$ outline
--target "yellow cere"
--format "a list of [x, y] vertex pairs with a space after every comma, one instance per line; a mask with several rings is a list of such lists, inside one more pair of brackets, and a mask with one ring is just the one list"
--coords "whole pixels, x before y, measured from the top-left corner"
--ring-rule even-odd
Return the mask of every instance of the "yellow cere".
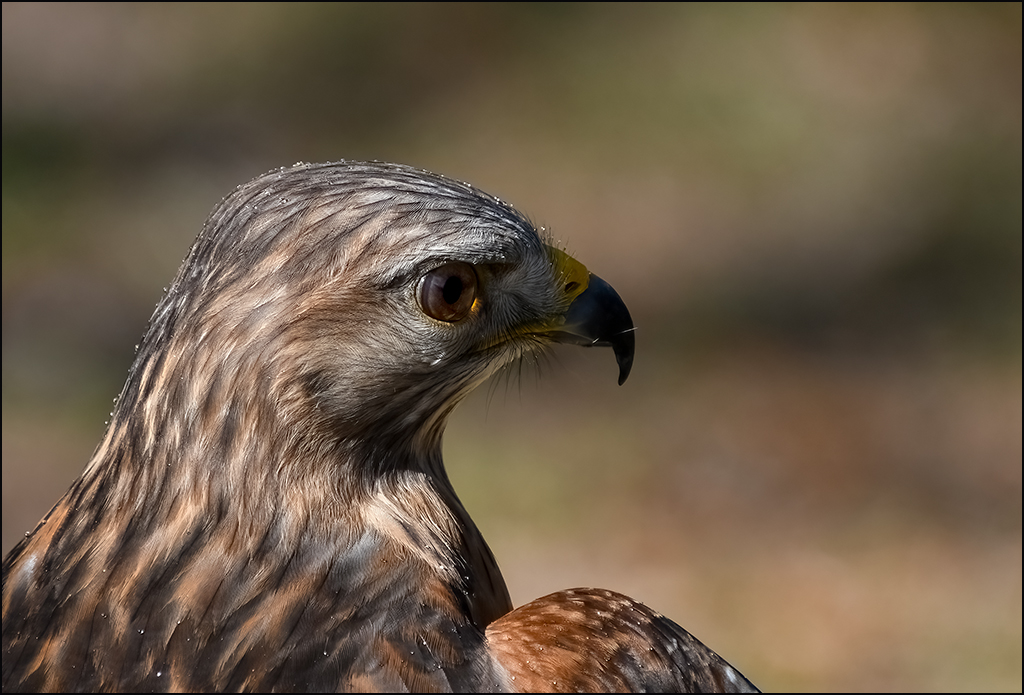
[[587, 287], [589, 283], [590, 272], [583, 264], [563, 251], [552, 246], [546, 245], [546, 251], [566, 293], [566, 297], [570, 302], [580, 295]]

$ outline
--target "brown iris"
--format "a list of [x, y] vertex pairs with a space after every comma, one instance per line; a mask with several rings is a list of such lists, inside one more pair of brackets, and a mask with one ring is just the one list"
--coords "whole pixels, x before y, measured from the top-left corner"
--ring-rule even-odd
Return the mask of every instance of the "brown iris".
[[477, 294], [478, 281], [476, 273], [472, 265], [462, 262], [451, 262], [434, 269], [425, 275], [420, 283], [419, 300], [423, 310], [429, 316], [440, 321], [451, 322], [459, 321], [469, 314]]

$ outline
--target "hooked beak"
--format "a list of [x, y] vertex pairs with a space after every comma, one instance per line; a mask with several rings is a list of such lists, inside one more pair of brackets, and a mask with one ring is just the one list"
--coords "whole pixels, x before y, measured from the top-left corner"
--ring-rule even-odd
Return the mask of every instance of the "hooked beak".
[[565, 323], [549, 334], [556, 342], [588, 346], [612, 347], [619, 369], [618, 385], [622, 385], [629, 375], [633, 362], [635, 347], [635, 329], [628, 310], [616, 291], [607, 282], [590, 272], [586, 289], [573, 300], [564, 316]]

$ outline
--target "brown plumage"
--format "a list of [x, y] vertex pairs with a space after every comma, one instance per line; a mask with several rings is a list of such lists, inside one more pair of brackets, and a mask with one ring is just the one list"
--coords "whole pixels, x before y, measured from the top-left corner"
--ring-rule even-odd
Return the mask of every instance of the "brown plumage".
[[526, 219], [509, 206], [464, 184], [395, 164], [340, 163], [296, 166], [267, 174], [239, 188], [214, 211], [152, 317], [104, 438], [79, 480], [3, 562], [3, 686], [5, 690], [752, 690], [746, 679], [679, 626], [628, 597], [592, 588], [555, 593], [514, 610], [493, 556], [453, 491], [441, 461], [441, 438], [449, 413], [468, 392], [503, 365], [553, 341], [613, 346], [623, 381], [633, 360], [632, 321], [615, 291], [572, 258], [544, 242]]

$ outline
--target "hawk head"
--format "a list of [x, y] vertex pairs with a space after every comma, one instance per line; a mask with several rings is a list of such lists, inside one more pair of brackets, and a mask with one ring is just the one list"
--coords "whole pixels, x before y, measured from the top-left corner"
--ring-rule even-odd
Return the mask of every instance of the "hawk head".
[[143, 410], [151, 420], [188, 410], [190, 423], [217, 433], [222, 447], [257, 430], [254, 416], [275, 418], [282, 436], [305, 439], [308, 447], [366, 447], [366, 453], [404, 449], [421, 456], [437, 446], [448, 415], [461, 398], [503, 365], [552, 342], [613, 346], [621, 384], [631, 371], [634, 331], [628, 310], [612, 288], [542, 236], [528, 220], [509, 205], [466, 184], [391, 163], [342, 163], [298, 166], [269, 173], [237, 189], [214, 211], [152, 322], [132, 374], [140, 393], [125, 392], [120, 408]]

